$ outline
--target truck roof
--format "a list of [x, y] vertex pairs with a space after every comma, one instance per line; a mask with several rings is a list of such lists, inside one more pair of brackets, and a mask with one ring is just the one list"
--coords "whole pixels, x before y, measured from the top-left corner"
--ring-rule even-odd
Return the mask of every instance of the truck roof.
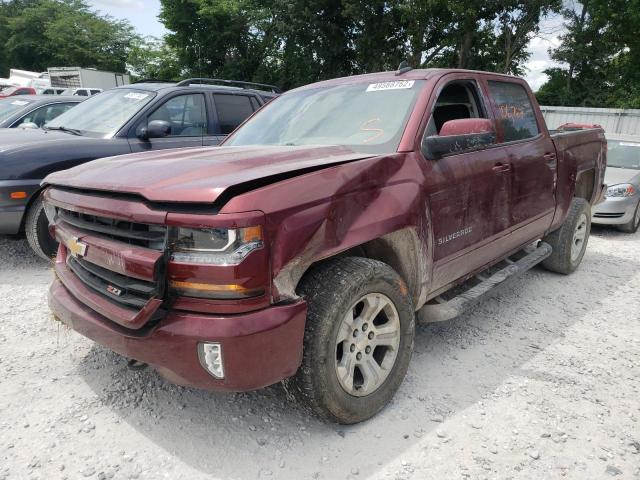
[[295, 90], [303, 90], [309, 88], [316, 88], [319, 86], [329, 86], [367, 82], [379, 82], [397, 80], [422, 80], [437, 76], [453, 73], [469, 73], [486, 75], [500, 77], [513, 78], [511, 79], [519, 78], [512, 75], [490, 72], [473, 70], [457, 69], [430, 68], [426, 69], [412, 69], [402, 73], [398, 73], [398, 71], [389, 71], [364, 74], [338, 78], [322, 81], [299, 87]]

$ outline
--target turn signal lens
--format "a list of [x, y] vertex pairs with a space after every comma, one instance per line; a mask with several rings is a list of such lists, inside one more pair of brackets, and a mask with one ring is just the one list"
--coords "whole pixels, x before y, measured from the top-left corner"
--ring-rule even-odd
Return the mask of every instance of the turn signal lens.
[[170, 288], [178, 295], [201, 298], [216, 299], [237, 299], [248, 298], [258, 296], [264, 293], [264, 289], [249, 289], [237, 284], [222, 284], [220, 285], [212, 284], [170, 280], [169, 283]]
[[16, 191], [10, 193], [10, 198], [13, 199], [23, 199], [27, 198], [27, 193], [24, 191]]

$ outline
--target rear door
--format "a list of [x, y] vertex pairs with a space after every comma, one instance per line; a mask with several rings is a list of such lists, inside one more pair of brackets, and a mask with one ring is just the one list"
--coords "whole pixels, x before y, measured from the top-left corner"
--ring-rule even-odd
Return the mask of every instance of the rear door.
[[247, 118], [261, 106], [261, 104], [254, 94], [231, 92], [227, 93], [223, 92], [215, 92], [212, 96], [216, 119], [215, 132], [217, 145], [221, 142], [243, 122]]
[[[180, 92], [166, 97], [161, 103], [153, 108], [132, 130], [129, 137], [129, 141], [133, 152], [173, 148], [194, 147], [203, 146], [203, 137], [208, 133], [208, 122], [206, 102], [204, 92]], [[160, 120], [168, 122], [171, 126], [171, 133], [167, 137], [143, 139], [137, 136], [140, 129], [147, 126], [152, 120]]]
[[555, 193], [557, 174], [557, 162], [554, 145], [547, 131], [534, 98], [522, 80], [516, 79], [489, 78], [487, 84], [497, 122], [499, 140], [506, 151], [511, 169], [510, 222], [514, 237], [523, 243], [535, 236], [537, 231], [540, 235], [551, 225], [556, 204]]

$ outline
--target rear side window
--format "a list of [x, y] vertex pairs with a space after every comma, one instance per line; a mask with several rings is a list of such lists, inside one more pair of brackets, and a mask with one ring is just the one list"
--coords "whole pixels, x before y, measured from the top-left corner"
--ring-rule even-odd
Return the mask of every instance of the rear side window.
[[251, 97], [244, 95], [215, 94], [213, 95], [220, 126], [220, 133], [225, 134], [229, 134], [249, 116], [254, 112], [254, 108], [251, 102]]
[[497, 120], [501, 123], [504, 134], [504, 141], [508, 142], [526, 139], [534, 137], [540, 134], [535, 115], [535, 111], [525, 88], [521, 84], [495, 81], [489, 81], [489, 88], [495, 102], [497, 110], [496, 113]]

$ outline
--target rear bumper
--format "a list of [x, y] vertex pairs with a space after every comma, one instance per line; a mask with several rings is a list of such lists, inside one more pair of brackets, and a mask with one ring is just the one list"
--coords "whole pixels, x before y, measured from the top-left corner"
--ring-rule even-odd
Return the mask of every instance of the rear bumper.
[[[293, 304], [272, 307], [262, 310], [239, 315], [222, 316], [171, 311], [154, 326], [137, 330], [126, 329], [105, 318], [83, 304], [56, 278], [49, 289], [49, 304], [54, 316], [84, 336], [120, 354], [149, 364], [171, 382], [182, 385], [211, 390], [244, 391], [265, 387], [293, 375], [301, 364], [303, 339], [306, 314], [306, 303], [301, 301]], [[196, 348], [200, 342], [215, 342], [221, 344], [225, 379], [216, 379], [201, 365]]]
[[625, 224], [631, 221], [635, 212], [635, 209], [638, 204], [639, 198], [638, 194], [630, 197], [608, 197], [602, 202], [592, 208], [592, 222], [597, 224], [620, 225]]

